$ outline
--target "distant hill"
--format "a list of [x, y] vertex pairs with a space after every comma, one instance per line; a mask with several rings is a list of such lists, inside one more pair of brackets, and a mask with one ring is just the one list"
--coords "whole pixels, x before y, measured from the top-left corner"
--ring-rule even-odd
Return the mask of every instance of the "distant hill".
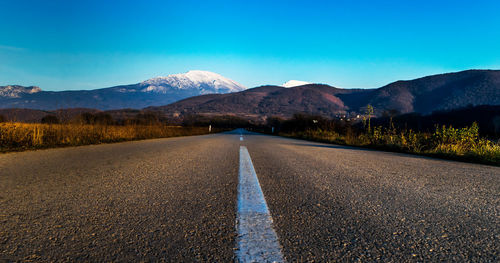
[[367, 90], [361, 94], [351, 94], [339, 95], [339, 97], [349, 108], [349, 110], [360, 111], [361, 108], [369, 104], [380, 111], [389, 109], [396, 110], [401, 113], [407, 113], [414, 112], [426, 114], [439, 110], [448, 110], [460, 108], [469, 105], [500, 105], [500, 70], [468, 70], [460, 72], [434, 75], [407, 81], [398, 81], [387, 85], [378, 89]]
[[189, 98], [169, 105], [158, 107], [147, 107], [148, 110], [165, 112], [167, 115], [201, 114], [232, 114], [249, 117], [258, 118], [261, 116], [266, 116], [273, 115], [287, 117], [299, 112], [315, 113], [330, 116], [340, 112], [345, 112], [346, 107], [342, 101], [335, 95], [342, 94], [359, 93], [359, 90], [338, 89], [327, 85], [311, 84], [296, 87], [286, 88], [279, 86], [263, 86], [236, 93], [226, 94], [214, 94]]
[[56, 92], [52, 91], [43, 91], [37, 87], [25, 87], [16, 85], [4, 86], [0, 86], [0, 108], [23, 108], [43, 110], [52, 110], [66, 108], [93, 108], [103, 110], [130, 108], [134, 108], [138, 109], [155, 105], [164, 105], [189, 97], [205, 94], [235, 92], [244, 90], [245, 87], [229, 79], [215, 73], [204, 71], [190, 71], [183, 74], [177, 74], [150, 79], [140, 83], [93, 90], [65, 91]]
[[162, 107], [147, 107], [148, 110], [160, 111], [169, 114], [233, 114], [250, 117], [258, 117], [274, 115], [288, 117], [295, 113], [300, 112], [323, 115], [329, 117], [347, 113], [354, 114], [364, 113], [368, 104], [374, 106], [377, 115], [382, 115], [385, 110], [400, 113], [416, 112], [426, 114], [439, 110], [448, 110], [460, 108], [469, 105], [500, 105], [500, 70], [470, 70], [460, 72], [437, 75], [406, 81], [398, 81], [377, 89], [341, 89], [321, 84], [309, 84], [287, 88], [279, 86], [263, 86], [235, 93], [199, 96], [186, 99]]

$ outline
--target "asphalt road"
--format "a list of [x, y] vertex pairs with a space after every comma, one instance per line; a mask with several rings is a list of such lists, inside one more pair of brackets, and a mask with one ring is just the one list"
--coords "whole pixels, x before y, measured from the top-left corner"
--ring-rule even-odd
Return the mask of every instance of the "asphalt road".
[[35, 151], [0, 155], [0, 261], [185, 261], [231, 262], [236, 260], [238, 236], [237, 229], [238, 186], [240, 146], [246, 146], [262, 189], [284, 259], [289, 262], [316, 261], [463, 261], [498, 262], [500, 255], [500, 168], [496, 167], [339, 146], [247, 133], [240, 139], [240, 130], [231, 133]]

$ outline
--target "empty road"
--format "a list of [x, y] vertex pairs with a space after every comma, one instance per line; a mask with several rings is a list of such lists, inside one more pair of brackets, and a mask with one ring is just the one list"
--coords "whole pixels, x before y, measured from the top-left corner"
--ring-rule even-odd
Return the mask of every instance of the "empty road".
[[318, 143], [249, 133], [241, 129], [229, 133], [44, 150], [0, 155], [0, 261], [161, 261], [188, 262], [275, 261], [300, 262], [321, 261], [459, 261], [498, 262], [500, 255], [500, 167], [495, 167]]

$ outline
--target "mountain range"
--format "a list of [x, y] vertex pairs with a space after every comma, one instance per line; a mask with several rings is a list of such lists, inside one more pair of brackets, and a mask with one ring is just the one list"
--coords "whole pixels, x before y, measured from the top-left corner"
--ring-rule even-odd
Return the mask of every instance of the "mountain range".
[[368, 103], [375, 108], [375, 115], [381, 115], [385, 110], [397, 113], [407, 113], [414, 112], [426, 114], [441, 110], [450, 110], [470, 105], [500, 105], [500, 70], [470, 70], [460, 72], [435, 75], [407, 81], [398, 81], [377, 89], [342, 89], [322, 84], [308, 84], [286, 88], [281, 86], [263, 86], [235, 93], [199, 96], [186, 99], [164, 106], [147, 108], [148, 110], [159, 111], [169, 114], [235, 114], [248, 117], [267, 116], [272, 115], [286, 117], [298, 112], [317, 114], [331, 117], [348, 114], [355, 115], [365, 113]]
[[[96, 90], [51, 92], [42, 91], [36, 87], [7, 86], [0, 88], [0, 108], [26, 108], [48, 110], [63, 108], [89, 108], [101, 110], [132, 108], [158, 112], [168, 116], [179, 116], [195, 114], [215, 115], [228, 114], [251, 118], [264, 118], [268, 116], [288, 117], [299, 112], [329, 116], [365, 114], [367, 104], [374, 106], [376, 115], [381, 115], [385, 112], [400, 113], [414, 112], [428, 114], [435, 111], [450, 110], [472, 105], [500, 105], [500, 70], [467, 70], [459, 72], [434, 75], [412, 80], [397, 81], [377, 89], [342, 89], [323, 84], [314, 84], [298, 81], [290, 81], [280, 86], [262, 86], [250, 89], [217, 74], [203, 71], [191, 71], [187, 73], [155, 78], [140, 83]], [[20, 120], [25, 112], [18, 109], [16, 117]], [[0, 114], [11, 116], [10, 110], [0, 110]], [[46, 114], [42, 112], [35, 114], [31, 112], [31, 116]], [[71, 110], [79, 113], [85, 109]], [[120, 110], [112, 112], [117, 114]]]
[[204, 94], [238, 92], [247, 88], [233, 81], [218, 74], [206, 71], [193, 70], [183, 74], [176, 74], [165, 77], [160, 77], [154, 78], [135, 84], [118, 86], [107, 88], [91, 90], [63, 91], [44, 91], [37, 87], [24, 87], [16, 85], [0, 86], [0, 108], [23, 108], [45, 110], [53, 110], [67, 108], [92, 108], [103, 110], [130, 108], [138, 109], [150, 106], [159, 106], [168, 104], [185, 98]]

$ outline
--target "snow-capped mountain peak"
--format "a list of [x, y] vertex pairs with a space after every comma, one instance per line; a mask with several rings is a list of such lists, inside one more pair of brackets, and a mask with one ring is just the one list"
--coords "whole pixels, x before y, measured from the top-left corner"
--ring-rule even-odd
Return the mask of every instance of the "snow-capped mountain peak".
[[311, 84], [311, 83], [303, 81], [295, 80], [290, 80], [280, 86], [284, 87], [288, 87], [286, 88], [293, 87], [304, 85]]
[[35, 86], [31, 86], [27, 87], [16, 85], [9, 85], [7, 86], [0, 86], [0, 97], [18, 98], [22, 96], [20, 95], [27, 94], [31, 94], [36, 93], [42, 91], [39, 87]]
[[247, 89], [244, 86], [230, 79], [224, 77], [216, 73], [198, 70], [192, 70], [185, 73], [178, 74], [174, 74], [164, 77], [158, 77], [147, 80], [141, 83], [143, 87], [142, 91], [147, 92], [152, 92], [165, 93], [168, 89], [187, 90], [199, 90], [199, 94], [224, 93], [237, 92]]

